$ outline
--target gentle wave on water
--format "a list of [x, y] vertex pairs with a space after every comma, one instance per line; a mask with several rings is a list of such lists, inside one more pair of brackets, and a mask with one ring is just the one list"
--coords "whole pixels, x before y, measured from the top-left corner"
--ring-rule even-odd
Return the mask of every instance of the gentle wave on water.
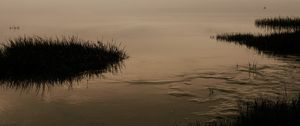
[[288, 97], [296, 95], [300, 90], [300, 70], [294, 68], [299, 68], [300, 64], [296, 63], [272, 64], [257, 65], [256, 71], [249, 70], [248, 64], [246, 65], [235, 66], [229, 67], [219, 71], [214, 70], [202, 72], [200, 71], [193, 73], [181, 74], [162, 80], [123, 80], [119, 82], [142, 86], [145, 85], [167, 86], [169, 88], [164, 91], [167, 96], [181, 98], [186, 102], [191, 102], [196, 104], [211, 103], [221, 103], [214, 106], [210, 106], [210, 110], [206, 113], [200, 112], [195, 112], [190, 114], [201, 117], [203, 116], [212, 120], [212, 119], [228, 117], [235, 115], [238, 109], [237, 104], [248, 101], [260, 97]]

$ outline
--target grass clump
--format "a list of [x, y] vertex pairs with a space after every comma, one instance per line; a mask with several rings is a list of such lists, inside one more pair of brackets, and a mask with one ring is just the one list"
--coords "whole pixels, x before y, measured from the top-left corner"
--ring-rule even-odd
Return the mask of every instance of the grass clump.
[[274, 100], [264, 99], [258, 99], [253, 102], [249, 102], [245, 105], [240, 108], [240, 112], [236, 119], [233, 121], [233, 125], [236, 126], [284, 126], [288, 125], [290, 126], [300, 124], [300, 96], [296, 99], [289, 100], [283, 99]]
[[218, 123], [209, 124], [209, 126], [292, 126], [299, 125], [300, 123], [300, 95], [298, 98], [292, 99], [291, 100], [283, 99], [272, 100], [263, 98], [257, 99], [251, 102], [248, 102], [244, 104], [240, 107], [238, 115], [234, 118], [230, 120], [222, 121]]
[[281, 98], [277, 99], [259, 98], [249, 102], [243, 103], [240, 105], [237, 115], [231, 118], [223, 119], [214, 122], [208, 123], [203, 123], [197, 122], [189, 124], [187, 125], [190, 126], [298, 126], [300, 123], [300, 95], [298, 98], [290, 99], [291, 100]]
[[24, 87], [28, 86], [28, 83], [57, 83], [70, 82], [75, 79], [78, 80], [85, 76], [98, 75], [105, 72], [112, 72], [118, 70], [123, 60], [128, 57], [125, 51], [117, 46], [112, 44], [105, 44], [99, 41], [96, 44], [89, 41], [82, 40], [75, 36], [58, 38], [44, 38], [36, 36], [30, 37], [18, 37], [14, 39], [10, 39], [7, 44], [4, 44], [0, 51], [0, 81], [5, 82], [10, 82], [9, 86], [17, 86]]

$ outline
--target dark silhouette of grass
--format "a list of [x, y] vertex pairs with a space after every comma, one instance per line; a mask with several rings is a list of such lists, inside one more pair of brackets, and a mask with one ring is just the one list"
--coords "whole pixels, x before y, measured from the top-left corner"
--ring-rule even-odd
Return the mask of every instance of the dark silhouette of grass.
[[212, 124], [212, 125], [219, 126], [291, 126], [300, 124], [300, 97], [298, 97], [298, 98], [290, 100], [282, 99], [272, 100], [266, 99], [260, 98], [262, 99], [256, 99], [256, 100], [252, 102], [248, 102], [240, 107], [240, 111], [237, 117], [231, 120], [224, 121], [219, 123]]
[[212, 123], [202, 123], [196, 122], [192, 124], [189, 124], [189, 126], [298, 126], [300, 123], [300, 96], [297, 98], [289, 100], [285, 99], [275, 99], [271, 100], [266, 98], [260, 98], [250, 102], [246, 102], [246, 103], [240, 105], [238, 114], [235, 117], [227, 119], [220, 120]]
[[262, 34], [258, 34], [256, 35], [248, 33], [248, 34], [235, 33], [231, 34], [227, 34], [217, 35], [216, 38], [218, 40], [230, 42], [232, 42], [236, 44], [248, 46], [246, 47], [251, 48], [258, 50], [260, 52], [261, 52], [273, 55], [299, 55], [300, 53], [300, 31], [296, 31], [294, 32], [274, 33], [264, 35]]
[[298, 97], [298, 98], [290, 100], [282, 99], [273, 100], [263, 99], [257, 99], [253, 102], [249, 102], [245, 105], [240, 108], [240, 112], [236, 119], [231, 123], [235, 126], [267, 126], [265, 125], [272, 126], [285, 126], [289, 125], [290, 126], [300, 124], [300, 97]]
[[82, 40], [76, 37], [65, 37], [53, 39], [54, 38], [44, 38], [35, 36], [33, 37], [19, 37], [8, 41], [8, 44], [3, 45], [0, 51], [0, 80], [2, 85], [8, 88], [24, 89], [32, 87], [42, 88], [66, 83], [71, 83], [74, 81], [78, 81], [85, 77], [97, 76], [101, 76], [102, 73], [109, 72], [115, 72], [119, 70], [122, 65], [122, 61], [128, 57], [125, 51], [117, 46], [112, 44], [105, 44], [99, 41], [96, 44], [89, 41]]
[[287, 17], [285, 18], [279, 17], [277, 18], [269, 18], [259, 19], [255, 21], [255, 25], [260, 28], [264, 28], [269, 30], [278, 31], [295, 31], [300, 30], [300, 18], [295, 18]]
[[[223, 41], [232, 42], [236, 44], [243, 45], [247, 46], [249, 48], [253, 48], [259, 51], [260, 52], [269, 54], [274, 55], [279, 55], [283, 56], [288, 55], [292, 55], [299, 56], [300, 54], [300, 19], [298, 18], [267, 18], [263, 19], [259, 19], [255, 21], [256, 26], [261, 27], [273, 29], [275, 29], [276, 30], [274, 32], [267, 34], [255, 34], [247, 33], [245, 34], [241, 33], [221, 34], [216, 36], [216, 40]], [[276, 31], [277, 28], [278, 31]]]

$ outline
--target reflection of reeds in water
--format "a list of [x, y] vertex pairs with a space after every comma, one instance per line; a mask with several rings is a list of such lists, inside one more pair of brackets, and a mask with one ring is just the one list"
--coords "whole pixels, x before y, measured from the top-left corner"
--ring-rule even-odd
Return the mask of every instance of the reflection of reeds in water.
[[2, 86], [9, 88], [24, 89], [34, 87], [38, 88], [43, 88], [51, 86], [58, 85], [65, 83], [71, 83], [74, 81], [78, 81], [85, 77], [99, 76], [103, 73], [108, 72], [117, 72], [122, 66], [122, 61], [128, 57], [125, 51], [112, 44], [103, 44], [102, 42], [92, 43], [88, 41], [81, 40], [76, 37], [65, 37], [53, 39], [51, 38], [43, 38], [35, 36], [36, 37], [19, 37], [15, 39], [9, 40], [9, 44], [4, 45], [0, 53], [0, 79]]
[[264, 28], [269, 30], [278, 31], [295, 31], [300, 30], [300, 18], [294, 18], [288, 17], [284, 18], [280, 17], [278, 18], [269, 18], [259, 19], [255, 21], [255, 25], [260, 28]]
[[246, 47], [251, 48], [257, 49], [260, 53], [261, 52], [274, 55], [297, 55], [297, 57], [300, 53], [300, 28], [300, 19], [298, 18], [265, 18], [267, 19], [262, 19], [256, 20], [256, 26], [261, 27], [263, 27], [269, 29], [274, 29], [275, 32], [267, 34], [249, 34], [251, 33], [245, 34], [241, 33], [221, 34], [216, 36], [217, 41], [218, 40], [232, 42], [236, 44], [248, 46]]

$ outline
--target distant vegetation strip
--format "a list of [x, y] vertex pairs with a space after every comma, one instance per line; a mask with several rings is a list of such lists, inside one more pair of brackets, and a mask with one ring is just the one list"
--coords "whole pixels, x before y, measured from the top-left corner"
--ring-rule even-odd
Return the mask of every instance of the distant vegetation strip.
[[279, 17], [277, 18], [268, 18], [258, 19], [255, 21], [255, 25], [260, 28], [264, 28], [269, 30], [280, 31], [295, 31], [300, 30], [300, 18], [292, 17]]
[[266, 54], [283, 55], [299, 55], [300, 53], [300, 31], [295, 31], [297, 32], [274, 33], [268, 34], [262, 35], [264, 34], [252, 34], [248, 33], [244, 34], [240, 33], [233, 33], [229, 34], [229, 33], [217, 35], [216, 38], [217, 40], [222, 41], [232, 42], [236, 44], [243, 45], [247, 46], [249, 48], [253, 48], [261, 52], [268, 53]]
[[215, 37], [217, 40], [231, 42], [236, 44], [248, 46], [246, 47], [251, 48], [258, 50], [261, 53], [263, 53], [280, 56], [293, 55], [300, 56], [300, 18], [289, 18], [291, 17], [284, 18], [278, 17], [280, 18], [271, 18], [257, 19], [255, 22], [256, 26], [259, 27], [269, 29], [272, 31], [269, 33], [263, 34], [241, 33], [230, 33], [220, 34]]

